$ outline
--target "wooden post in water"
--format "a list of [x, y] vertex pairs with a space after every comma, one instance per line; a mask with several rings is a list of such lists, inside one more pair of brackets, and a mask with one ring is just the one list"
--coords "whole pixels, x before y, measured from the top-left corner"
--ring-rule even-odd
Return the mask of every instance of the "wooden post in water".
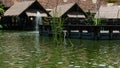
[[70, 37], [70, 26], [69, 25], [65, 26], [67, 27], [67, 37]]
[[79, 33], [80, 35], [79, 37], [81, 40], [82, 36], [82, 29], [80, 25], [79, 29]]
[[95, 40], [99, 40], [99, 37], [98, 37], [100, 29], [99, 30], [99, 26], [95, 26], [93, 27], [94, 31], [94, 38]]
[[108, 27], [109, 29], [109, 40], [113, 39], [112, 38], [112, 30], [113, 32], [112, 27]]

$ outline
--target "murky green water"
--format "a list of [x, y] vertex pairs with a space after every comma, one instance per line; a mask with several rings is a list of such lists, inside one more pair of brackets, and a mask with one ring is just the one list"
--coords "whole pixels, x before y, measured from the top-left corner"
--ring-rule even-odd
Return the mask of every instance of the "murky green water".
[[109, 40], [111, 41], [103, 40], [98, 41], [90, 40], [86, 40], [72, 39], [67, 42], [68, 45], [63, 45], [57, 46], [53, 44], [53, 40], [52, 38], [44, 37], [40, 37], [39, 41], [40, 39], [39, 45], [36, 45], [36, 34], [33, 32], [24, 32], [4, 31], [0, 31], [0, 68], [120, 68], [120, 40]]

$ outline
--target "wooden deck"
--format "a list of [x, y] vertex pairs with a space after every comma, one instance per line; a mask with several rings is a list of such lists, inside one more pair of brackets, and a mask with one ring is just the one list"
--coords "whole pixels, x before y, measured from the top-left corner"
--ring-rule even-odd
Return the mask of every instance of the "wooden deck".
[[[103, 26], [99, 25], [101, 26], [89, 25], [64, 25], [63, 28], [63, 35], [65, 30], [66, 34], [66, 37], [72, 38], [87, 39], [97, 39], [95, 40], [104, 39], [108, 39], [106, 40], [110, 39], [108, 40], [115, 39], [120, 39], [120, 25], [105, 25]], [[52, 30], [50, 25], [43, 25], [45, 26], [40, 26], [40, 34], [42, 34], [50, 36], [53, 34]]]

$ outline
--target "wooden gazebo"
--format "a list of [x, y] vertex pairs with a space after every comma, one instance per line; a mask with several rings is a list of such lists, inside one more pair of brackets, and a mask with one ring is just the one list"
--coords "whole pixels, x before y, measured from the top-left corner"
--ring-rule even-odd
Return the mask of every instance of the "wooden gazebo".
[[50, 13], [52, 17], [60, 17], [64, 19], [65, 19], [65, 20], [64, 24], [68, 24], [66, 25], [71, 24], [73, 25], [80, 24], [78, 25], [82, 24], [86, 24], [85, 20], [87, 17], [86, 13], [85, 13], [77, 3], [71, 3], [69, 4], [59, 5], [54, 8], [51, 12], [52, 13]]
[[95, 18], [100, 18], [101, 20], [101, 24], [104, 25], [120, 25], [120, 6], [118, 5], [114, 5], [110, 6], [101, 6], [97, 13], [96, 12]]
[[[37, 0], [33, 1], [24, 1], [16, 3], [6, 11], [3, 18], [2, 19], [2, 25], [4, 29], [34, 29], [35, 23], [35, 18], [37, 14], [37, 12], [39, 12], [42, 18], [50, 16], [47, 12], [40, 4]], [[42, 24], [44, 22], [43, 20]]]
[[[40, 30], [44, 30], [43, 33], [46, 34], [48, 33], [49, 34], [53, 33], [52, 30], [56, 29], [59, 31], [57, 32], [62, 31], [58, 29], [62, 28], [64, 30], [68, 30], [68, 32], [74, 28], [74, 29], [79, 30], [79, 29], [74, 26], [88, 25], [88, 23], [86, 21], [87, 15], [80, 7], [77, 3], [71, 3], [67, 4], [59, 5], [52, 9], [51, 13], [50, 11], [51, 18], [50, 16], [50, 20], [54, 21], [49, 23], [51, 24], [42, 26], [40, 26], [44, 28], [40, 28]], [[54, 24], [58, 24], [56, 26], [52, 25]], [[62, 23], [60, 26], [59, 23]], [[70, 25], [70, 29], [69, 27]]]

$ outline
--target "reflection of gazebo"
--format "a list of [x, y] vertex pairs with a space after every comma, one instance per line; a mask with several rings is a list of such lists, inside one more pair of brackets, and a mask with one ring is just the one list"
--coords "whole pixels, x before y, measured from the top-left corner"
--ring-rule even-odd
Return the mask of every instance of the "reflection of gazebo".
[[60, 17], [65, 19], [66, 17], [67, 19], [64, 24], [79, 24], [84, 23], [82, 24], [86, 23], [83, 21], [86, 19], [87, 15], [86, 14], [80, 7], [77, 3], [71, 3], [69, 4], [59, 5], [52, 10], [51, 13], [50, 13], [52, 17]]
[[48, 17], [49, 15], [45, 9], [41, 6], [39, 2], [36, 1], [38, 0], [34, 1], [24, 1], [16, 3], [9, 9], [5, 12], [4, 17], [2, 20], [2, 24], [4, 28], [11, 29], [33, 29], [33, 28], [35, 24], [35, 18], [38, 10], [39, 13], [40, 11], [41, 17]]

